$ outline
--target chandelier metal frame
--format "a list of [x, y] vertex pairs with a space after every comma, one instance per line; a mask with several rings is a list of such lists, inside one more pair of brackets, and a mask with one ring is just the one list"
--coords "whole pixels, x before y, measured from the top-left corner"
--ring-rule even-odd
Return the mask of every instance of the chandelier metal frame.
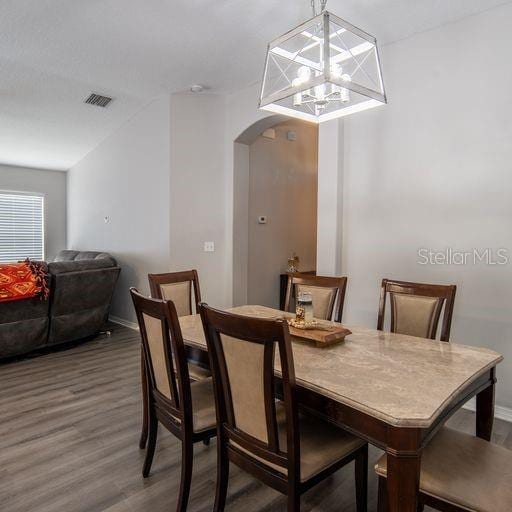
[[[387, 103], [376, 38], [324, 9], [327, 0], [311, 0], [314, 17], [308, 20], [269, 43], [265, 63], [265, 69], [258, 108], [314, 122], [320, 122], [376, 107]], [[286, 84], [273, 90], [269, 70], [270, 65], [279, 70], [278, 79]], [[305, 40], [305, 44], [294, 51], [283, 50], [284, 46], [297, 36]], [[320, 56], [319, 62], [314, 62], [304, 57], [304, 53], [312, 49], [316, 44], [319, 48]], [[354, 71], [351, 76], [336, 72], [336, 67], [350, 60]], [[360, 41], [353, 47], [348, 47], [340, 38], [341, 33], [346, 33], [354, 40]], [[364, 68], [370, 54], [373, 56], [371, 75]], [[295, 70], [300, 65], [298, 78], [291, 77], [291, 68]], [[363, 80], [353, 80], [354, 73], [359, 73]], [[315, 4], [319, 1], [319, 15]], [[287, 99], [294, 98], [292, 105]], [[351, 100], [357, 98], [357, 102]]]

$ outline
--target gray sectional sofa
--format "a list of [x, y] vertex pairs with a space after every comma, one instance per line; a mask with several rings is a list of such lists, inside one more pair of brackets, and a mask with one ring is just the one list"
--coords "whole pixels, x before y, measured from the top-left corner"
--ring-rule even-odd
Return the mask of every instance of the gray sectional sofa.
[[109, 253], [64, 250], [60, 252], [54, 260], [47, 264], [49, 276], [50, 295], [48, 300], [31, 299], [9, 302], [0, 304], [0, 359], [25, 354], [37, 349], [89, 337], [97, 334], [103, 329], [107, 319], [113, 293], [120, 271], [115, 259]]

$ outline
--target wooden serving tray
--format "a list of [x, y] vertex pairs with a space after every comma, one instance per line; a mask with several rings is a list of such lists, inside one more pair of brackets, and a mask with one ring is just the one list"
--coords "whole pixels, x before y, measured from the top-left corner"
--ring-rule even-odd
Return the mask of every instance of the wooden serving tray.
[[331, 325], [320, 325], [318, 327], [310, 329], [302, 329], [289, 325], [289, 329], [291, 336], [312, 341], [314, 341], [317, 347], [323, 347], [342, 342], [346, 336], [352, 333], [350, 330], [341, 326]]

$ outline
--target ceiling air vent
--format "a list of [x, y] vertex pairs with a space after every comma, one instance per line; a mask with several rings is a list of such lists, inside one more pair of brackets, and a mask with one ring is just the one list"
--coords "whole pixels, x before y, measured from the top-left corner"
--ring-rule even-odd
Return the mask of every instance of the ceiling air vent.
[[95, 93], [91, 93], [86, 99], [84, 103], [104, 108], [108, 106], [112, 100], [112, 98]]

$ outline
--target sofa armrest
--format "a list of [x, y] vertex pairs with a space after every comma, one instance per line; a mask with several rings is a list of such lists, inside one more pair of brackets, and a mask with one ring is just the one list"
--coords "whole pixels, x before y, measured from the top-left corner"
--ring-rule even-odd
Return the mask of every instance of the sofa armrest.
[[110, 267], [51, 274], [52, 290], [50, 305], [50, 332], [48, 343], [53, 344], [94, 335], [102, 329], [107, 319], [114, 290], [120, 271], [120, 267]]

